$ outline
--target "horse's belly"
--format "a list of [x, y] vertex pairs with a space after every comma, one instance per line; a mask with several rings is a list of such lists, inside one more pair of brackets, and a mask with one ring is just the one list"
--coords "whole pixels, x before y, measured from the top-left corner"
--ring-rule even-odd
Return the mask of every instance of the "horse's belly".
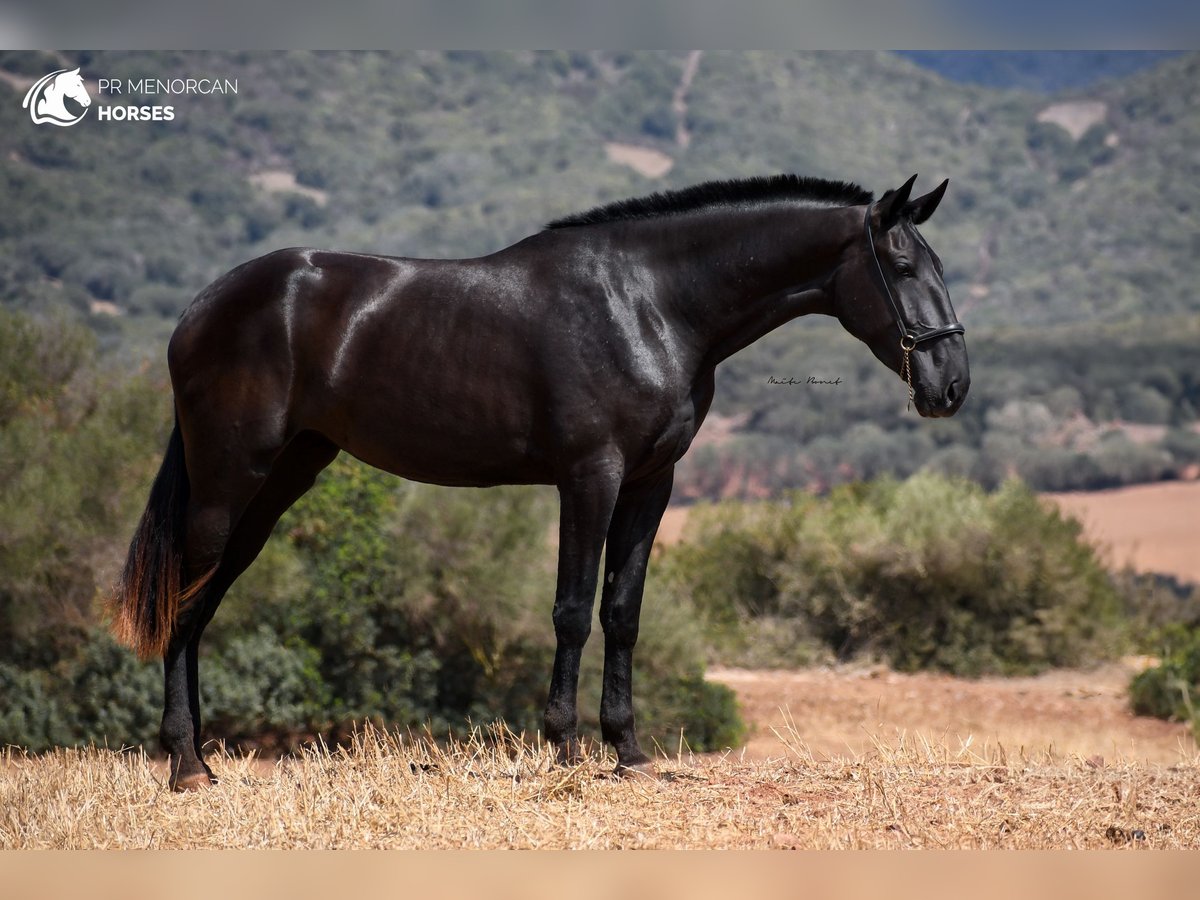
[[368, 464], [410, 480], [440, 485], [485, 487], [506, 484], [551, 484], [555, 482], [554, 470], [531, 455], [511, 452], [510, 448], [497, 448], [494, 441], [487, 444], [464, 444], [452, 447], [433, 442], [415, 441], [401, 435], [392, 445], [385, 445], [377, 441], [358, 443], [349, 440], [345, 449]]
[[507, 417], [495, 411], [483, 412], [450, 396], [428, 402], [364, 402], [362, 398], [341, 407], [328, 436], [348, 452], [375, 467], [412, 480], [445, 485], [482, 486], [510, 483], [553, 483], [554, 476], [544, 448], [536, 438], [532, 427], [512, 410]]

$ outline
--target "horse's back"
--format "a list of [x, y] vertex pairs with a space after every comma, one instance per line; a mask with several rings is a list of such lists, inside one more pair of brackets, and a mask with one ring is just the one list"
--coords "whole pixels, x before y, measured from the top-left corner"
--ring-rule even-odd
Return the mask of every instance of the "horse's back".
[[249, 261], [225, 273], [201, 291], [184, 312], [167, 349], [172, 374], [191, 374], [213, 367], [268, 364], [294, 358], [298, 338], [319, 336], [332, 343], [359, 306], [378, 295], [381, 289], [402, 280], [412, 267], [406, 260], [309, 248], [284, 248]]
[[[422, 260], [293, 247], [251, 260], [223, 275], [202, 291], [181, 319], [169, 347], [169, 361], [180, 418], [205, 421], [209, 430], [271, 432], [269, 440], [284, 439], [300, 430], [317, 430], [349, 451], [382, 468], [422, 480], [473, 483], [491, 478], [465, 471], [489, 459], [496, 470], [519, 468], [519, 458], [528, 458], [543, 372], [535, 347], [531, 346], [531, 326], [541, 317], [531, 313], [518, 273], [497, 276], [495, 260]], [[273, 430], [253, 423], [275, 422]]]

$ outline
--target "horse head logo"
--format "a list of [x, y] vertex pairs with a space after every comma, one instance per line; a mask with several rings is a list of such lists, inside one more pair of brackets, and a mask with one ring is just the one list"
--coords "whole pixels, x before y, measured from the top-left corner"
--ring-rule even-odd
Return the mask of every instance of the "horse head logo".
[[[32, 121], [36, 124], [48, 123], [64, 127], [75, 124], [84, 117], [92, 102], [78, 68], [71, 70], [59, 70], [45, 76], [32, 85], [25, 96], [22, 107], [29, 109]], [[83, 107], [78, 114], [70, 113], [64, 103], [67, 98]]]

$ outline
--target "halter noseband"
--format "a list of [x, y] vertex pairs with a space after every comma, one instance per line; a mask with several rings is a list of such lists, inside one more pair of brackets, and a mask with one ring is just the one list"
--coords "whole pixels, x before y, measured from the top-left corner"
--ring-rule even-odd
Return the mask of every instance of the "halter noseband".
[[914, 395], [912, 377], [910, 355], [917, 345], [946, 335], [965, 333], [965, 327], [960, 323], [956, 322], [919, 332], [908, 324], [884, 274], [882, 267], [875, 250], [871, 222], [871, 207], [868, 206], [864, 219], [864, 228], [866, 241], [874, 266], [872, 271], [891, 307], [896, 324], [901, 335], [900, 346], [903, 352], [903, 362], [901, 376], [909, 384], [909, 409]]

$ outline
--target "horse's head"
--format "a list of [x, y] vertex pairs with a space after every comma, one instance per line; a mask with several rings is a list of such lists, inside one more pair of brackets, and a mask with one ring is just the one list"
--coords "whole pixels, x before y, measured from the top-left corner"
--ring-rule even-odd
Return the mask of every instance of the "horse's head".
[[64, 71], [54, 79], [54, 88], [65, 97], [72, 99], [85, 108], [89, 107], [92, 101], [80, 73], [80, 68], [69, 71]]
[[930, 217], [946, 192], [946, 181], [924, 197], [909, 200], [916, 174], [900, 188], [888, 192], [867, 208], [860, 235], [837, 276], [834, 301], [838, 318], [849, 333], [866, 343], [877, 357], [911, 385], [917, 410], [924, 417], [952, 416], [963, 403], [971, 381], [962, 326], [958, 323], [943, 280], [942, 263], [915, 228]]

